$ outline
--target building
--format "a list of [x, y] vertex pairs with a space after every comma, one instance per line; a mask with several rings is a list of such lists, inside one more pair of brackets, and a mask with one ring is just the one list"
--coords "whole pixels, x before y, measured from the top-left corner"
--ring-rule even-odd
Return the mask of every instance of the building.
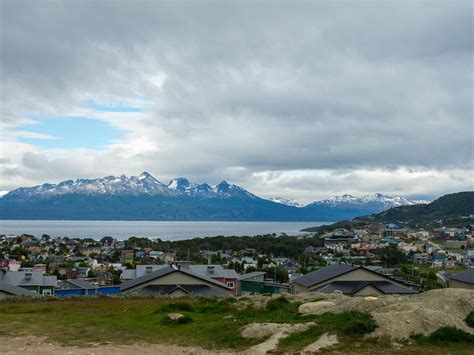
[[[222, 283], [229, 287], [232, 291], [233, 296], [237, 296], [239, 293], [239, 276], [234, 269], [226, 269], [219, 265], [191, 265], [190, 262], [184, 261], [173, 262], [174, 265], [178, 266], [182, 269], [186, 269], [192, 272], [209, 278]], [[125, 281], [134, 279], [169, 267], [169, 265], [152, 265], [137, 265], [135, 269], [127, 269], [122, 272], [121, 279]]]
[[0, 299], [8, 297], [23, 296], [34, 296], [37, 294], [33, 292], [20, 287], [18, 287], [2, 281], [0, 281]]
[[120, 286], [121, 292], [126, 294], [155, 295], [187, 296], [188, 295], [194, 296], [198, 295], [209, 296], [219, 296], [224, 297], [233, 295], [233, 290], [223, 283], [212, 279], [206, 276], [198, 274], [186, 268], [173, 264], [169, 266], [128, 281], [124, 283]]
[[289, 285], [282, 284], [266, 281], [265, 278], [266, 273], [257, 271], [238, 276], [239, 277], [240, 285], [240, 295], [265, 294], [273, 294], [290, 293], [291, 289]]
[[47, 276], [41, 271], [28, 270], [10, 271], [0, 270], [0, 280], [11, 285], [23, 288], [38, 294], [43, 295], [54, 295], [57, 287], [57, 276]]
[[117, 294], [120, 293], [120, 286], [113, 286], [99, 287], [92, 284], [82, 279], [69, 279], [67, 280], [59, 282], [59, 287], [60, 288], [56, 289], [55, 295], [60, 296], [85, 296], [96, 295], [100, 294], [107, 295]]
[[460, 288], [473, 289], [474, 291], [474, 268], [470, 268], [462, 272], [452, 275], [449, 277], [450, 281], [450, 287], [455, 288]]
[[415, 292], [402, 283], [385, 275], [380, 274], [366, 267], [346, 264], [336, 264], [320, 269], [307, 274], [294, 280], [293, 283], [295, 293], [310, 292], [332, 293], [338, 291], [344, 294], [361, 296], [387, 294], [410, 294]]

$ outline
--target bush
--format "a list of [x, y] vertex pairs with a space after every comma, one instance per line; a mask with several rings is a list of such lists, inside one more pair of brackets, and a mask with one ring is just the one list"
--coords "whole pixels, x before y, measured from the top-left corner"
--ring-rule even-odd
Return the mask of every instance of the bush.
[[192, 318], [188, 316], [184, 316], [177, 319], [173, 321], [167, 316], [161, 320], [161, 324], [164, 325], [174, 325], [185, 324], [193, 322], [193, 320]]
[[235, 301], [232, 299], [226, 299], [206, 298], [201, 298], [196, 305], [196, 312], [203, 313], [225, 313], [231, 311], [231, 304]]
[[469, 327], [474, 328], [474, 310], [470, 312], [465, 319], [466, 324], [467, 324]]
[[161, 306], [158, 310], [153, 312], [152, 314], [154, 314], [164, 312], [193, 312], [193, 307], [191, 304], [184, 302], [179, 302], [175, 303], [172, 303]]
[[342, 332], [349, 335], [356, 334], [360, 335], [361, 334], [371, 333], [373, 331], [377, 328], [377, 324], [373, 318], [370, 314], [357, 311], [349, 311], [341, 314], [347, 319], [343, 327]]
[[347, 335], [358, 335], [370, 333], [377, 328], [377, 323], [370, 314], [354, 310], [350, 310], [338, 314], [332, 313], [324, 313], [320, 320], [321, 324], [329, 328], [328, 331], [338, 332]]
[[430, 343], [459, 343], [474, 344], [474, 335], [473, 335], [455, 327], [447, 326], [440, 328], [425, 338]]
[[286, 308], [290, 303], [290, 301], [286, 298], [282, 296], [279, 297], [274, 299], [273, 299], [267, 302], [266, 306], [266, 310], [269, 311], [274, 311], [278, 310], [282, 308]]

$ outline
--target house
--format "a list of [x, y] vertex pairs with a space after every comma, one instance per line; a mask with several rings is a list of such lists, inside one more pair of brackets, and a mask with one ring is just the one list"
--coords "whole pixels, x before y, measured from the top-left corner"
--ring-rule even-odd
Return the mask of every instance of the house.
[[55, 294], [58, 296], [82, 296], [102, 294], [107, 295], [116, 294], [120, 293], [120, 286], [111, 286], [99, 287], [92, 284], [82, 279], [70, 279], [59, 282], [59, 288], [57, 289]]
[[265, 278], [266, 273], [257, 271], [238, 276], [239, 277], [240, 285], [240, 295], [265, 294], [273, 294], [290, 293], [291, 289], [289, 285], [285, 285], [266, 281]]
[[450, 287], [455, 288], [460, 288], [473, 289], [474, 291], [474, 268], [470, 268], [464, 271], [450, 276]]
[[45, 295], [54, 295], [57, 284], [57, 276], [46, 276], [42, 271], [26, 270], [14, 271], [10, 271], [0, 270], [0, 281], [29, 290], [38, 294]]
[[[239, 275], [232, 269], [225, 269], [220, 265], [192, 265], [188, 262], [183, 261], [179, 261], [172, 264], [180, 267], [182, 269], [186, 269], [192, 272], [209, 278], [220, 282], [226, 285], [232, 289], [232, 294], [236, 297], [239, 293]], [[122, 280], [131, 280], [162, 269], [169, 267], [169, 265], [155, 265], [137, 265], [135, 269], [127, 269], [122, 272], [121, 277]]]
[[312, 292], [331, 293], [338, 290], [344, 294], [361, 296], [387, 294], [408, 294], [415, 293], [410, 288], [406, 287], [403, 283], [376, 272], [366, 267], [346, 264], [336, 264], [320, 269], [307, 274], [294, 280], [293, 283], [295, 293]]
[[68, 279], [64, 281], [59, 281], [59, 287], [56, 291], [56, 295], [61, 296], [89, 295], [96, 295], [96, 287], [90, 283], [82, 279]]
[[184, 296], [190, 295], [219, 296], [223, 297], [228, 296], [232, 296], [232, 289], [223, 283], [212, 279], [206, 276], [198, 274], [186, 268], [173, 264], [169, 266], [128, 281], [124, 283], [120, 286], [121, 292], [128, 294], [153, 295], [161, 295]]
[[188, 265], [189, 270], [197, 274], [205, 276], [209, 278], [220, 282], [231, 288], [233, 296], [237, 296], [239, 292], [239, 276], [234, 269], [226, 269], [219, 265]]
[[20, 287], [18, 287], [2, 281], [0, 281], [0, 299], [12, 296], [34, 296], [37, 295], [33, 292]]
[[300, 267], [301, 266], [297, 263], [292, 261], [289, 261], [285, 263], [280, 265], [281, 268], [285, 270], [289, 273], [296, 272]]

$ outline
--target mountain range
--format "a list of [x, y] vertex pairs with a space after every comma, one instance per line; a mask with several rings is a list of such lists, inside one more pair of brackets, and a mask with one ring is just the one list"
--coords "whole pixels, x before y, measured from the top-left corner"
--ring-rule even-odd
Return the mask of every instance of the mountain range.
[[0, 198], [0, 219], [45, 219], [96, 220], [165, 220], [274, 221], [335, 221], [383, 211], [398, 206], [412, 205], [425, 201], [411, 201], [402, 197], [391, 197], [379, 193], [360, 197], [348, 195], [338, 196], [304, 205], [292, 200], [278, 198], [264, 199], [253, 194], [243, 188], [225, 181], [212, 185], [205, 183], [195, 184], [184, 178], [176, 178], [166, 184], [159, 181], [149, 173], [145, 172], [138, 176], [108, 176], [104, 178], [68, 180], [55, 184], [48, 183], [32, 187], [24, 187], [13, 190]]

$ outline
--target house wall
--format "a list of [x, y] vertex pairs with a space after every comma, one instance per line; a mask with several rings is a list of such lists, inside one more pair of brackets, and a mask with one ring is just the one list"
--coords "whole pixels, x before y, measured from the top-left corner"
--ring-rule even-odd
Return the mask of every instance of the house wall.
[[149, 285], [189, 285], [204, 284], [224, 292], [228, 292], [231, 296], [231, 291], [225, 288], [222, 288], [214, 284], [191, 276], [184, 273], [175, 271], [171, 273], [155, 279], [149, 281], [136, 286], [123, 292], [130, 293], [145, 287]]
[[356, 269], [347, 273], [331, 279], [311, 286], [310, 289], [312, 289], [326, 285], [335, 281], [386, 281], [393, 282], [388, 278], [378, 274], [370, 272], [364, 269]]
[[0, 299], [7, 298], [5, 297], [9, 297], [12, 295], [3, 291], [0, 291]]
[[362, 296], [373, 296], [382, 295], [383, 293], [374, 287], [370, 285], [368, 285], [353, 295]]
[[299, 284], [295, 283], [293, 285], [294, 291], [295, 293], [299, 293], [310, 292], [310, 290], [309, 288]]
[[450, 287], [453, 288], [461, 288], [470, 289], [474, 290], [474, 284], [470, 284], [465, 282], [455, 280], [451, 280], [450, 283]]

